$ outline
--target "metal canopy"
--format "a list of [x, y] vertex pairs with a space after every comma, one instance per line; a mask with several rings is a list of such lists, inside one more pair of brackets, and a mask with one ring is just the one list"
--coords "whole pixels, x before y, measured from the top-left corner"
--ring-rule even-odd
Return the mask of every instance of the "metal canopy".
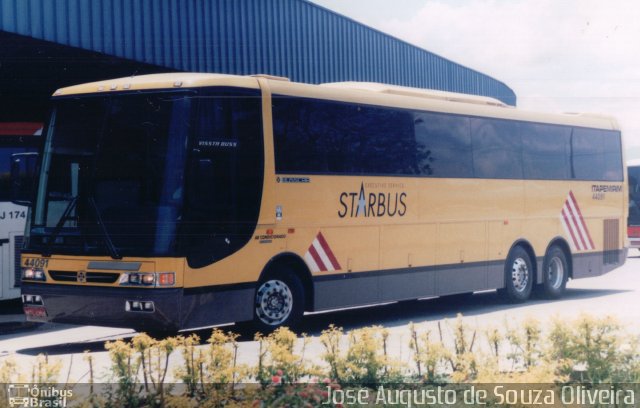
[[173, 70], [243, 74], [263, 73], [288, 77], [295, 81], [314, 83], [345, 81], [366, 81], [458, 92], [494, 97], [514, 106], [516, 99], [514, 92], [502, 82], [373, 29], [305, 0], [0, 0], [0, 30]]

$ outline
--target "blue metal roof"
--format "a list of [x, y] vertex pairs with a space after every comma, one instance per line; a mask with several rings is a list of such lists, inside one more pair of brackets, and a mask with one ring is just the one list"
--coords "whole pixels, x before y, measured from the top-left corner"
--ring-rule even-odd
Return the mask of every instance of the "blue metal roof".
[[369, 81], [490, 96], [512, 105], [516, 102], [515, 93], [502, 82], [359, 23], [305, 0], [18, 0], [0, 0], [0, 30], [182, 71], [246, 74], [263, 73], [288, 77], [295, 81], [314, 83], [342, 81]]

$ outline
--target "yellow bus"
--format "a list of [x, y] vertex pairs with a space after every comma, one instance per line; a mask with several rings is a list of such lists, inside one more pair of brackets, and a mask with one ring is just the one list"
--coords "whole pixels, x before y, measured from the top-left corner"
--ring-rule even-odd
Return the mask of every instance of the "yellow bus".
[[182, 329], [253, 320], [262, 331], [297, 323], [304, 313], [493, 289], [499, 289], [510, 302], [525, 301], [534, 289], [552, 298], [562, 296], [567, 280], [599, 275], [622, 265], [626, 260], [625, 232], [628, 198], [620, 129], [612, 117], [576, 114], [549, 115], [522, 111], [491, 98], [367, 83], [300, 84], [279, 77], [176, 73], [124, 78], [63, 88], [55, 93], [26, 234], [22, 260], [24, 309], [29, 320], [127, 327], [143, 330]]

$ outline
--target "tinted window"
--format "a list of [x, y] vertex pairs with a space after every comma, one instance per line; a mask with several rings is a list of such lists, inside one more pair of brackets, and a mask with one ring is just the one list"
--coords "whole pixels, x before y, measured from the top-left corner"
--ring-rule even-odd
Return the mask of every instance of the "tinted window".
[[582, 180], [622, 181], [622, 169], [619, 133], [595, 129], [575, 128], [572, 137], [572, 166], [574, 178]]
[[190, 174], [187, 194], [188, 212], [182, 231], [184, 249], [191, 267], [202, 267], [233, 254], [247, 243], [255, 229], [259, 214], [262, 190], [264, 159], [261, 112], [261, 100], [256, 91], [243, 93], [240, 89], [227, 92], [215, 92], [199, 97], [195, 107], [194, 138], [189, 167]]
[[297, 98], [275, 97], [273, 101], [276, 170], [281, 173], [342, 174], [418, 174], [420, 170], [417, 164], [412, 114], [407, 111]]
[[361, 173], [366, 174], [408, 175], [421, 174], [418, 166], [412, 114], [406, 111], [361, 106], [352, 116], [345, 133], [345, 138], [359, 148], [352, 149], [356, 162], [356, 166], [361, 168]]
[[9, 201], [11, 188], [10, 177], [10, 158], [12, 154], [30, 152], [36, 152], [40, 140], [40, 136], [0, 136], [0, 201]]
[[487, 118], [474, 118], [442, 113], [411, 111], [394, 108], [376, 107], [338, 102], [279, 96], [273, 98], [274, 137], [277, 172], [307, 174], [414, 175], [430, 177], [561, 180], [572, 179], [611, 181], [622, 181], [620, 132]]
[[628, 167], [629, 198], [629, 212], [628, 225], [640, 225], [640, 166], [636, 166], [632, 167]]
[[275, 97], [273, 101], [273, 108], [276, 168], [277, 172], [292, 173], [323, 173], [334, 171], [339, 166], [350, 166], [343, 161], [349, 156], [349, 152], [345, 150], [351, 147], [345, 144], [340, 131], [344, 119], [337, 105], [324, 104], [324, 109], [307, 101], [300, 100], [299, 105], [289, 98], [279, 98]]
[[152, 92], [118, 93], [103, 97], [83, 96], [56, 100], [44, 150], [46, 155], [43, 160], [29, 246], [36, 250], [50, 251], [55, 246], [58, 253], [99, 255], [108, 253], [115, 258], [133, 253], [164, 256], [175, 252], [175, 235], [181, 216], [182, 199], [178, 191], [182, 181], [190, 102], [185, 92]]
[[604, 143], [605, 178], [607, 181], [623, 181], [623, 170], [621, 149], [622, 151], [620, 132], [602, 131], [603, 135]]
[[571, 177], [569, 157], [570, 151], [570, 142], [571, 128], [544, 124], [522, 123], [520, 128], [523, 146], [523, 170], [525, 179], [547, 179], [558, 180], [567, 179]]
[[522, 145], [517, 122], [492, 119], [474, 119], [471, 122], [474, 176], [478, 178], [492, 178], [513, 179], [522, 178]]
[[437, 177], [455, 177], [468, 178], [473, 177], [470, 126], [470, 119], [465, 117], [436, 113], [418, 112], [414, 114], [417, 155], [417, 161], [420, 174]]

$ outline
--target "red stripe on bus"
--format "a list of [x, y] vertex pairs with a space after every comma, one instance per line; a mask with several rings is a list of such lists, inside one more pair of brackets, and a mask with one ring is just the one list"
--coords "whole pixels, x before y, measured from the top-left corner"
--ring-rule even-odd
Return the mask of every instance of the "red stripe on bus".
[[309, 252], [312, 257], [322, 272], [327, 271], [327, 268], [318, 253], [313, 245], [311, 245], [309, 249]]
[[581, 230], [580, 227], [579, 221], [572, 209], [570, 204], [568, 200], [565, 203], [566, 205], [570, 220], [570, 221], [574, 227], [574, 228], [579, 239], [582, 244], [583, 249], [587, 250], [589, 248]]
[[342, 269], [337, 259], [331, 250], [327, 242], [321, 232], [319, 232], [317, 238], [322, 248], [324, 249], [325, 253], [332, 264], [332, 265], [335, 270], [339, 270]]
[[561, 212], [563, 217], [565, 221], [565, 225], [569, 231], [570, 234], [572, 239], [575, 246], [578, 250], [581, 250], [579, 243], [574, 234], [572, 225], [569, 221], [565, 211], [564, 206]]
[[591, 246], [590, 249], [595, 249], [595, 246], [591, 237], [585, 221], [583, 217], [577, 201], [572, 191], [570, 190], [569, 194], [571, 198], [578, 213], [579, 217], [588, 239]]

